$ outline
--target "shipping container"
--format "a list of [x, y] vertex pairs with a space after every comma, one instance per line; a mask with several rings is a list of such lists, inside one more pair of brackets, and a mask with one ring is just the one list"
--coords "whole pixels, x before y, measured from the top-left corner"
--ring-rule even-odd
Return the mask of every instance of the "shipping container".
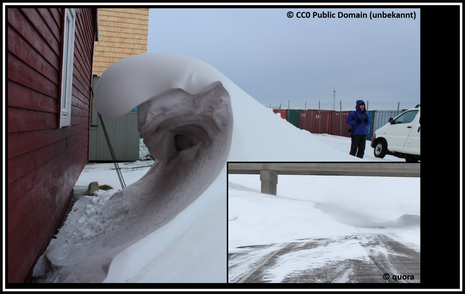
[[[350, 126], [345, 123], [348, 116], [352, 111], [345, 111], [321, 110], [312, 109], [304, 110], [298, 110], [299, 115], [298, 117], [298, 121], [296, 120], [297, 110], [284, 110], [274, 109], [274, 113], [281, 113], [281, 117], [287, 120], [298, 128], [317, 134], [326, 134], [349, 137], [347, 131], [349, 130]], [[389, 117], [393, 117], [397, 115], [397, 111], [368, 111], [367, 114], [371, 122], [367, 129], [367, 140], [370, 140], [374, 131], [388, 122]]]
[[287, 121], [289, 122], [298, 128], [299, 128], [299, 124], [300, 110], [294, 109], [288, 109], [287, 112]]
[[331, 115], [332, 124], [330, 134], [335, 135], [348, 137], [348, 133], [347, 132], [350, 127], [350, 126], [346, 124], [346, 120], [348, 116], [351, 111], [333, 111]]
[[312, 114], [312, 110], [300, 110], [299, 123], [300, 129], [306, 130], [312, 133], [314, 133], [313, 126], [314, 128], [315, 122], [315, 118], [313, 112]]
[[273, 109], [274, 114], [275, 113], [279, 113], [281, 116], [281, 118], [286, 119], [287, 115], [287, 110], [279, 109]]
[[332, 127], [334, 123], [332, 119], [331, 118], [334, 111], [325, 110], [321, 110], [320, 112], [319, 110], [318, 116], [320, 120], [320, 133], [329, 134], [333, 134], [332, 131]]
[[398, 111], [395, 110], [391, 111], [385, 110], [386, 111], [381, 111], [375, 110], [377, 111], [373, 111], [372, 123], [371, 134], [370, 138], [375, 131], [383, 126], [388, 123], [389, 119], [389, 118], [393, 118], [402, 112]]
[[300, 110], [300, 116], [299, 125], [301, 129], [305, 129], [312, 133], [330, 133], [331, 129], [331, 111], [327, 110]]
[[371, 138], [373, 133], [374, 119], [373, 121], [374, 115], [374, 111], [368, 111], [367, 114], [369, 118], [371, 123], [370, 124], [367, 129], [367, 140], [371, 140]]

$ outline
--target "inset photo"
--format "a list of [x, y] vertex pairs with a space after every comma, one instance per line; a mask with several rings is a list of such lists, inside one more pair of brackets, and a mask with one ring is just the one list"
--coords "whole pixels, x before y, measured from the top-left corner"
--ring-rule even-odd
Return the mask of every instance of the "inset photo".
[[420, 164], [391, 163], [293, 162], [228, 162], [228, 283], [420, 283], [420, 194]]

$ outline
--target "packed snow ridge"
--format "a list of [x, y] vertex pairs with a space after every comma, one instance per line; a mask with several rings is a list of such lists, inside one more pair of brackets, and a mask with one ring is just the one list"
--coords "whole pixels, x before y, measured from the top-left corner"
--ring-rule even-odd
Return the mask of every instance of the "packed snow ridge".
[[[39, 282], [112, 282], [138, 281], [155, 282], [227, 282], [226, 161], [346, 161], [359, 160], [343, 152], [333, 149], [305, 131], [299, 130], [260, 104], [213, 67], [195, 58], [165, 53], [148, 53], [125, 58], [113, 64], [102, 75], [95, 89], [96, 108], [103, 116], [110, 119], [120, 117], [138, 106], [138, 127], [151, 154], [156, 160], [146, 175], [136, 182], [102, 201], [103, 206], [91, 213], [97, 226], [83, 237], [76, 237], [73, 231], [61, 230], [53, 240], [35, 267], [34, 276]], [[149, 266], [149, 272], [140, 270]], [[144, 260], [132, 264], [133, 260]], [[144, 276], [140, 272], [151, 273]]]

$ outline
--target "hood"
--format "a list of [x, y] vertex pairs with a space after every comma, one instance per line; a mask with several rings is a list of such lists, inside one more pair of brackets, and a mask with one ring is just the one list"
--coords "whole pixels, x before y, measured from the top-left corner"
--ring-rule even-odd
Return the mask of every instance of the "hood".
[[355, 108], [357, 112], [361, 112], [360, 108], [358, 107], [362, 104], [365, 105], [365, 109], [364, 112], [366, 111], [366, 105], [363, 100], [357, 100], [356, 102], [356, 106]]

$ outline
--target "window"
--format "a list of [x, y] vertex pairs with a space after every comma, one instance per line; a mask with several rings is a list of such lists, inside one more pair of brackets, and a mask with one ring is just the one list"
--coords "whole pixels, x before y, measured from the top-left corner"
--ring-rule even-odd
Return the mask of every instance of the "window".
[[61, 92], [60, 126], [60, 128], [70, 126], [71, 120], [71, 110], [72, 90], [73, 76], [74, 54], [75, 28], [76, 9], [65, 9], [64, 21], [63, 44], [63, 48]]
[[405, 113], [395, 119], [394, 123], [396, 124], [405, 123], [411, 123], [415, 118], [418, 112], [418, 110], [414, 110]]

